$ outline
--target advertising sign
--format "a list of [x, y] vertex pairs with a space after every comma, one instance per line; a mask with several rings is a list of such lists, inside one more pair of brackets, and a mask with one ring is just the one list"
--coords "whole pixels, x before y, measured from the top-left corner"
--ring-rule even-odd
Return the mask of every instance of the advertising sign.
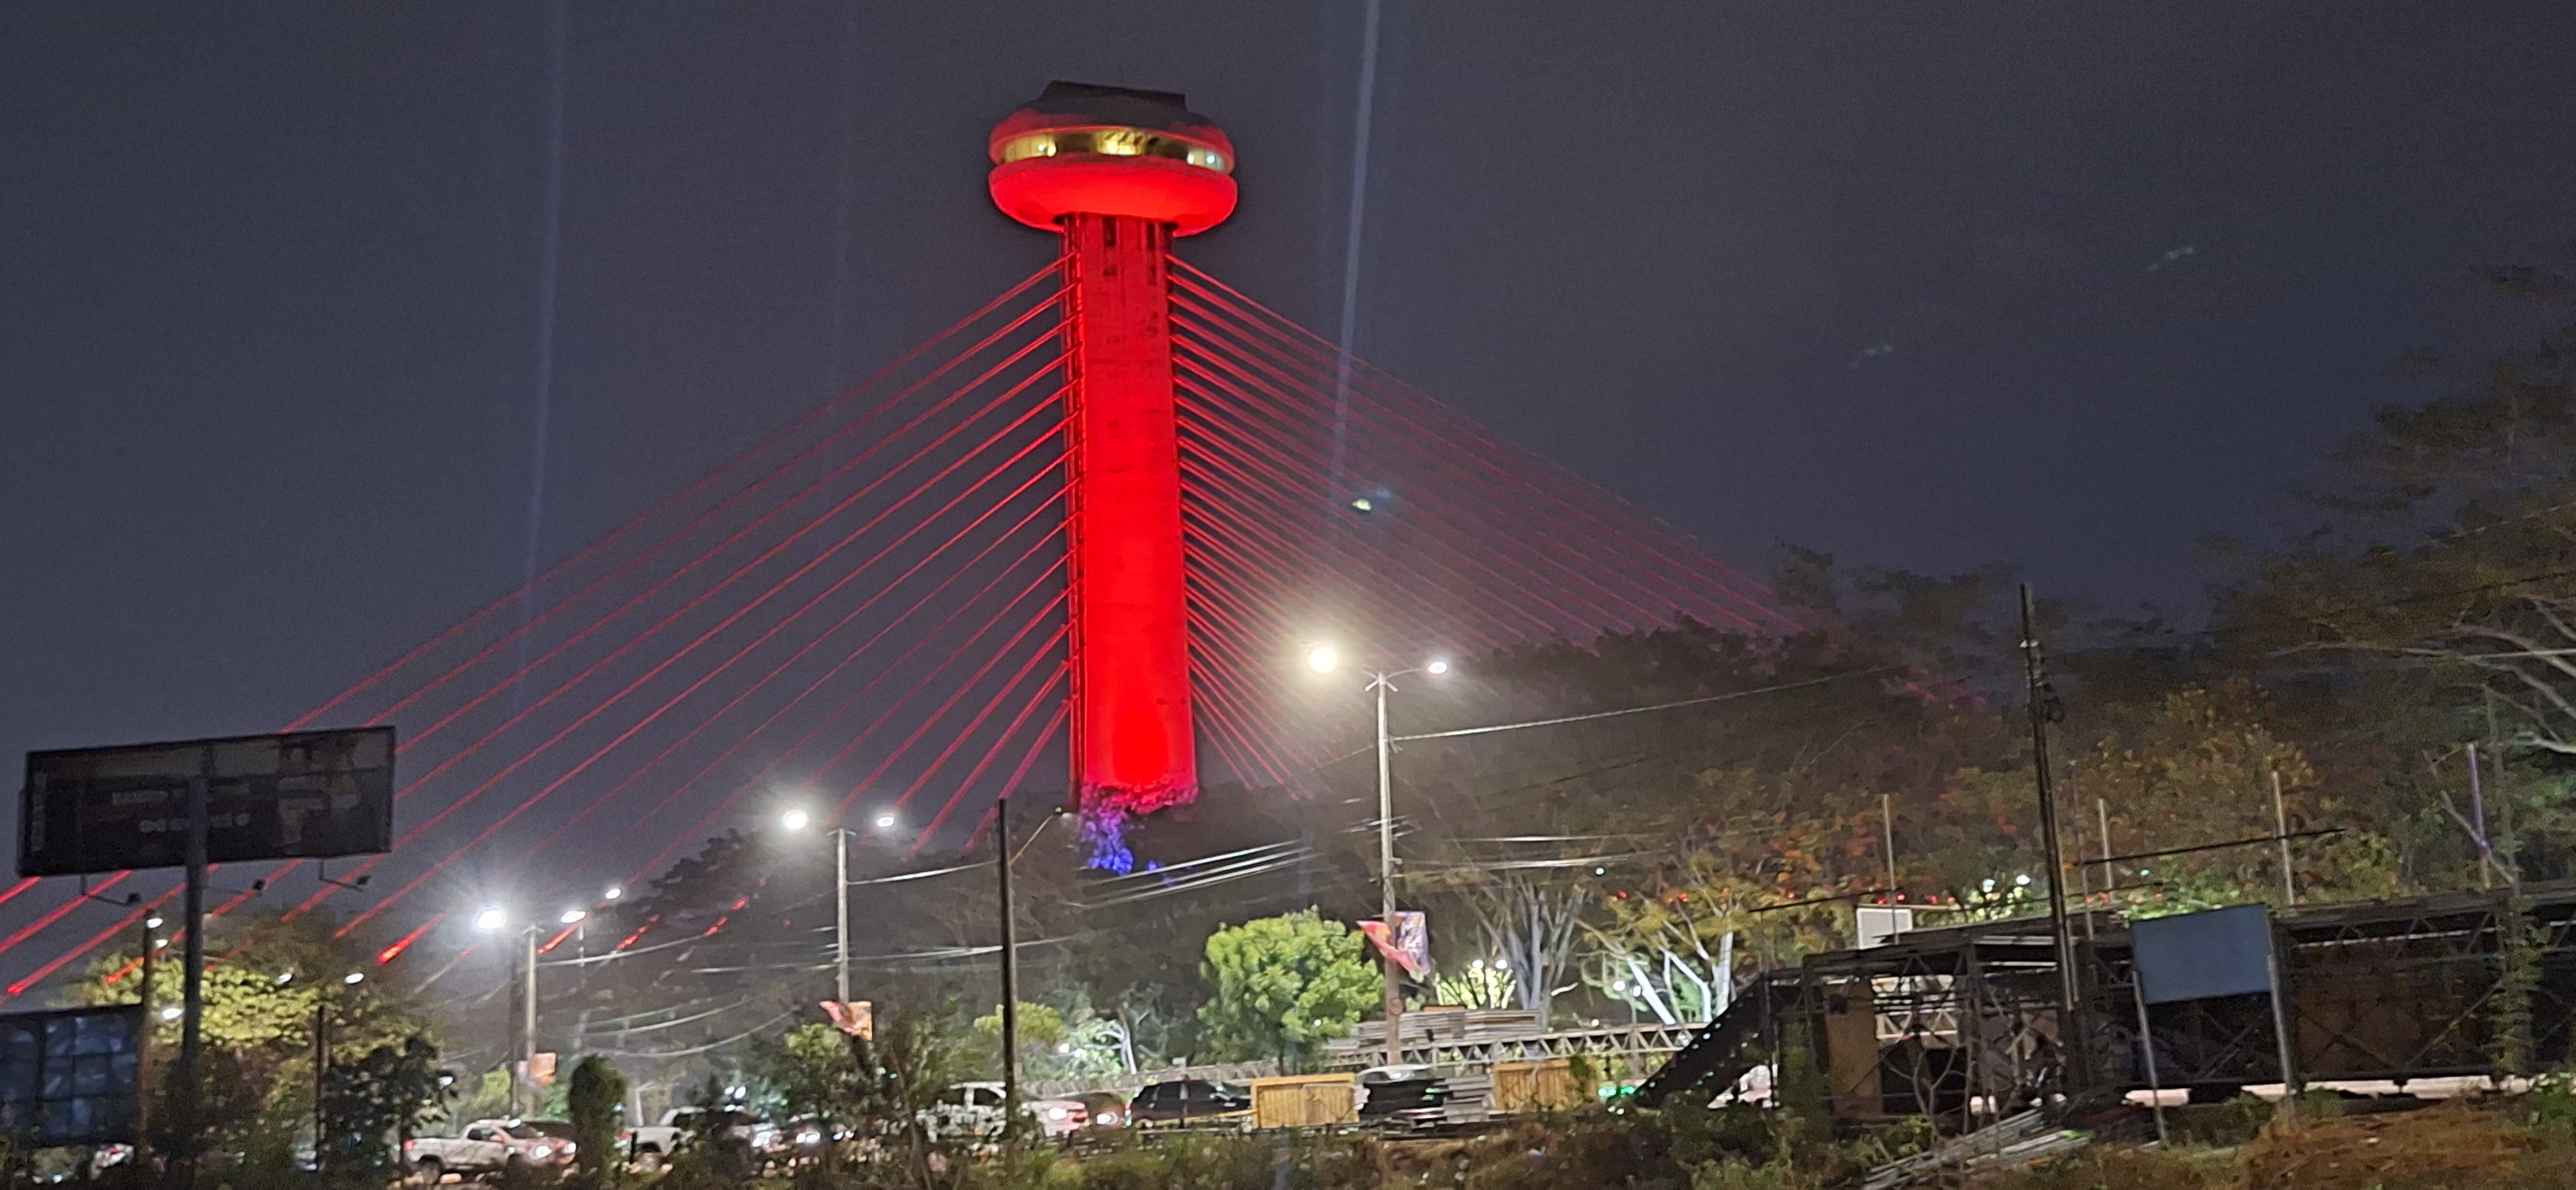
[[137, 1132], [143, 1008], [140, 1004], [43, 1012], [0, 1015], [0, 1135], [27, 1139], [33, 1147], [133, 1143]]
[[2271, 991], [2272, 933], [2268, 909], [2258, 904], [2139, 920], [2131, 925], [2140, 996], [2146, 1005]]
[[189, 791], [193, 782], [204, 782], [208, 820], [208, 861], [222, 863], [380, 853], [390, 849], [395, 740], [388, 726], [142, 745], [29, 753], [21, 803], [19, 869], [21, 877], [88, 874], [183, 865], [186, 861]]

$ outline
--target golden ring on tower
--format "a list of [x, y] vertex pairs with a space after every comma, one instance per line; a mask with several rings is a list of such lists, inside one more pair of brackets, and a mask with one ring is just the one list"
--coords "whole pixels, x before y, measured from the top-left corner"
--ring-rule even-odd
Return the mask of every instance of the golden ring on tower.
[[1085, 153], [1122, 157], [1155, 156], [1174, 160], [1221, 174], [1229, 174], [1233, 164], [1225, 153], [1190, 141], [1132, 127], [1099, 127], [1031, 132], [1003, 142], [992, 149], [992, 160], [999, 165], [1027, 159]]

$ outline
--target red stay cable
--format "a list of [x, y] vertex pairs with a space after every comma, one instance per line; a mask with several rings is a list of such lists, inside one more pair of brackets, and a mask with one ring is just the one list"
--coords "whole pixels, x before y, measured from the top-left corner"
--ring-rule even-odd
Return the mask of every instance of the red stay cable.
[[[1373, 390], [1382, 383], [1403, 394], [1412, 405], [1453, 422], [1457, 430], [1491, 450], [1512, 456], [1522, 468], [1499, 468], [1485, 452], [1463, 451], [1459, 455], [1480, 464], [1501, 479], [1551, 501], [1569, 513], [1632, 540], [1682, 572], [1695, 574], [1717, 586], [1730, 599], [1795, 632], [1803, 626], [1738, 588], [1771, 593], [1761, 585], [1706, 556], [1704, 547], [1565, 468], [1508, 443], [1443, 404], [1386, 377], [1364, 361], [1347, 355], [1312, 333], [1265, 308], [1202, 271], [1181, 264], [1174, 272], [1176, 304], [1185, 301], [1233, 314], [1242, 325], [1256, 328], [1280, 344], [1273, 350], [1298, 351], [1316, 360], [1344, 360], [1362, 375], [1361, 392], [1370, 399], [1384, 401]], [[1539, 486], [1526, 472], [1543, 471], [1596, 503], [1619, 511], [1704, 558], [1697, 566], [1676, 561], [1640, 538], [1615, 530], [1597, 513], [1587, 512], [1557, 492]], [[1589, 539], [1593, 534], [1576, 534], [1574, 541]], [[1401, 418], [1390, 403], [1386, 412]]]
[[[774, 760], [772, 765], [736, 788], [690, 832], [677, 838], [629, 878], [629, 883], [660, 867], [676, 849], [705, 830], [718, 817], [729, 810], [739, 799], [760, 786], [762, 777], [776, 765]], [[1021, 602], [1045, 586], [1064, 564], [1060, 557], [1040, 571], [1030, 583], [1001, 606], [994, 615], [969, 638], [969, 644], [980, 638]], [[858, 694], [853, 695], [851, 706], [886, 677], [899, 671], [901, 666], [929, 641], [944, 632], [949, 623], [982, 598], [984, 591], [960, 606], [940, 627], [916, 641], [894, 662], [879, 671]], [[813, 774], [817, 783], [836, 765], [887, 721], [887, 716], [881, 716], [872, 722], [819, 769]], [[909, 701], [930, 681], [956, 662], [960, 653], [952, 653], [918, 681], [889, 708], [889, 714]], [[1009, 574], [1006, 570], [1003, 575], [997, 575], [987, 590]], [[1051, 532], [1041, 543], [1054, 537]]]
[[[619, 797], [632, 784], [680, 750], [823, 643], [896, 591], [1026, 491], [1027, 483], [1010, 494], [892, 580], [880, 587], [830, 628], [721, 707], [548, 834], [510, 868], [513, 875], [545, 853], [570, 830]], [[730, 759], [738, 750], [865, 654], [875, 643], [948, 586], [993, 555], [1058, 498], [1051, 493], [941, 581], [859, 647], [853, 650], [758, 724], [743, 734], [706, 768], [674, 787], [649, 813], [630, 820], [628, 832], [649, 821], [709, 771]]]
[[[451, 802], [396, 840], [396, 849], [421, 836], [607, 710], [806, 575], [981, 452], [1011, 434], [1050, 406], [1036, 405], [865, 524], [845, 536], [749, 602], [628, 683], [609, 698], [512, 761], [481, 784]], [[738, 570], [718, 587], [699, 595], [644, 634], [605, 657], [485, 737], [485, 741], [521, 721], [556, 697], [642, 643], [661, 627], [684, 615], [821, 523], [820, 518]], [[326, 885], [286, 915], [289, 919], [311, 909], [339, 889], [337, 885]], [[451, 767], [459, 758], [454, 758], [396, 792], [398, 798]], [[873, 482], [824, 515], [832, 516], [875, 488]], [[375, 855], [352, 870], [351, 876], [366, 873], [385, 859]], [[1043, 437], [1023, 449], [1023, 455], [1048, 441]]]
[[[687, 685], [624, 730], [491, 824], [462, 847], [452, 851], [397, 890], [342, 926], [334, 936], [342, 936], [450, 866], [473, 848], [488, 840], [493, 834], [550, 795], [729, 669], [736, 663], [783, 631], [861, 576], [878, 561], [908, 541], [928, 525], [936, 522], [985, 485], [993, 482], [1048, 440], [1041, 439], [1027, 446], [939, 509], [917, 522], [898, 539], [865, 560], [774, 624], [723, 662]], [[435, 824], [438, 818], [453, 812], [507, 775], [506, 771], [456, 802], [414, 831], [415, 835]], [[1032, 476], [1005, 499], [1017, 496], [1043, 476]], [[766, 595], [736, 615], [736, 619], [767, 599]], [[710, 636], [734, 621], [729, 620], [708, 631]], [[317, 894], [317, 899], [336, 886], [326, 886], [323, 892]], [[806, 571], [800, 571], [781, 584], [801, 576]], [[829, 557], [841, 547], [837, 546], [822, 556]], [[823, 558], [817, 558], [808, 568], [819, 565]], [[654, 673], [647, 673], [638, 683], [650, 678]], [[816, 643], [825, 638], [818, 635]]]
[[[894, 662], [882, 668], [847, 699], [823, 716], [815, 725], [746, 780], [718, 807], [717, 814], [733, 805], [742, 794], [758, 786], [774, 770], [867, 695], [884, 678], [895, 671], [928, 640], [937, 638], [962, 615], [1062, 531], [1059, 525], [1037, 536], [1021, 554], [998, 570], [985, 587], [956, 604], [949, 614]], [[654, 819], [701, 780], [725, 765], [742, 749], [795, 706], [884, 639], [972, 569], [960, 569], [880, 629], [848, 657], [803, 690], [793, 700], [738, 739], [720, 755], [676, 786], [645, 815], [630, 820], [618, 837], [623, 839]], [[704, 830], [715, 815], [711, 815], [681, 839], [689, 838]], [[1054, 504], [1054, 497], [1048, 498], [1032, 514]], [[585, 858], [577, 871], [587, 868], [591, 859]], [[995, 543], [1008, 540], [1018, 526]], [[656, 859], [667, 858], [668, 850]]]
[[[462, 634], [466, 629], [524, 598], [529, 590], [540, 589], [572, 566], [716, 483], [719, 478], [749, 459], [793, 437], [880, 382], [1020, 296], [1042, 280], [1058, 273], [1058, 266], [1048, 266], [1023, 280], [972, 314], [909, 351], [885, 367], [771, 433], [636, 516], [601, 535], [540, 573], [535, 580], [488, 604], [279, 729], [284, 732], [299, 731], [390, 674]], [[760, 486], [823, 447], [820, 443], [773, 469], [735, 497]], [[860, 426], [908, 397], [915, 390], [907, 389], [897, 393], [853, 423]], [[552, 606], [536, 618], [540, 621], [582, 596], [577, 595]], [[969, 355], [989, 345], [990, 339], [967, 352]], [[390, 710], [374, 720], [391, 717]], [[1051, 296], [1040, 308], [1057, 300]]]

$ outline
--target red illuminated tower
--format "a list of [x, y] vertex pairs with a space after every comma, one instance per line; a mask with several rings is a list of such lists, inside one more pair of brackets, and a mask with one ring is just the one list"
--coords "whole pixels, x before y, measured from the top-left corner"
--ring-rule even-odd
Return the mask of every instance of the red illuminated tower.
[[990, 136], [991, 197], [1014, 220], [1062, 235], [1070, 389], [1067, 424], [1073, 781], [1075, 796], [1085, 812], [1141, 814], [1192, 799], [1197, 787], [1187, 627], [1168, 271], [1171, 239], [1207, 230], [1230, 215], [1236, 203], [1232, 145], [1211, 122], [1188, 111], [1181, 95], [1058, 82], [999, 123]]

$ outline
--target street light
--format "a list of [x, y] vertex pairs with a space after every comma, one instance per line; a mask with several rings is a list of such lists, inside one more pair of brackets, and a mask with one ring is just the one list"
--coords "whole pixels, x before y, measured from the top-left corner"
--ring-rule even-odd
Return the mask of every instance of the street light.
[[603, 893], [603, 899], [607, 901], [616, 901], [622, 898], [624, 891], [622, 886], [611, 885]]
[[[1374, 694], [1376, 759], [1378, 779], [1381, 918], [1387, 937], [1389, 955], [1383, 964], [1388, 1066], [1401, 1064], [1400, 1020], [1403, 1015], [1399, 966], [1393, 955], [1400, 942], [1398, 938], [1391, 772], [1391, 745], [1387, 717], [1387, 694], [1394, 689], [1393, 679], [1416, 673], [1443, 676], [1451, 669], [1449, 661], [1435, 658], [1414, 669], [1372, 672], [1366, 689]], [[1317, 673], [1330, 673], [1340, 665], [1339, 653], [1331, 645], [1315, 645], [1306, 654], [1306, 665]]]
[[585, 920], [588, 915], [586, 911], [578, 908], [564, 910], [558, 917], [559, 923], [568, 926], [577, 924]]
[[[850, 982], [847, 863], [851, 830], [836, 826], [827, 831], [834, 844], [835, 873], [834, 871], [836, 1000], [846, 1005], [850, 997]], [[781, 814], [780, 823], [784, 829], [792, 832], [804, 830], [812, 820], [804, 809], [791, 809]], [[889, 827], [895, 822], [892, 814], [883, 814], [875, 820], [880, 828]]]
[[877, 816], [873, 821], [874, 826], [881, 830], [891, 830], [897, 825], [898, 819], [893, 813], [884, 813]]
[[[532, 920], [519, 929], [521, 945], [520, 963], [522, 968], [521, 1011], [518, 1027], [519, 1066], [510, 1079], [509, 1109], [513, 1116], [520, 1114], [521, 1082], [533, 1068], [536, 1021], [536, 965], [538, 922]], [[474, 928], [482, 932], [497, 933], [511, 924], [510, 913], [498, 906], [488, 906], [477, 913], [473, 921]]]

